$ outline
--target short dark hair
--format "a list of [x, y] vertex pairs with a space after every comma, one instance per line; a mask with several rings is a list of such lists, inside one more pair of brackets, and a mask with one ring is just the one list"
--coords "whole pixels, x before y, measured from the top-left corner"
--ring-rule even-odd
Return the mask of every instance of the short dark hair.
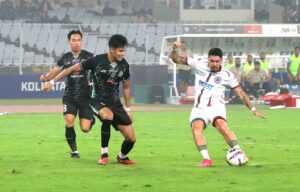
[[211, 48], [208, 53], [208, 56], [219, 56], [221, 59], [223, 56], [223, 51], [219, 48]]
[[299, 45], [298, 47], [297, 45], [294, 49], [294, 50], [299, 49], [300, 49]]
[[79, 34], [81, 37], [81, 39], [83, 35], [82, 35], [81, 31], [77, 30], [71, 30], [68, 34], [67, 36], [69, 41], [70, 41], [72, 35], [77, 34]]
[[118, 34], [114, 34], [116, 35], [111, 36], [109, 40], [109, 48], [122, 48], [127, 46], [128, 44], [127, 38], [125, 36]]
[[261, 61], [256, 61], [255, 60], [254, 65], [259, 65], [259, 67], [261, 63], [259, 62]]

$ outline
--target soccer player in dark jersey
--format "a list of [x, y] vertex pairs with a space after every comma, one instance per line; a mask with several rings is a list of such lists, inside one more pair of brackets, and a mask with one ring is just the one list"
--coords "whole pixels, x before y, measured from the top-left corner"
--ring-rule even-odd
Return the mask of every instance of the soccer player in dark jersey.
[[[115, 129], [121, 132], [125, 139], [122, 144], [120, 152], [117, 156], [117, 162], [127, 165], [136, 164], [131, 160], [127, 156], [133, 147], [136, 140], [134, 130], [132, 123], [133, 117], [130, 111], [130, 79], [129, 66], [127, 62], [124, 58], [127, 44], [127, 40], [124, 36], [116, 34], [109, 39], [109, 52], [106, 54], [101, 54], [73, 66], [63, 71], [50, 82], [45, 83], [43, 89], [46, 91], [52, 87], [54, 83], [73, 73], [76, 73], [84, 71], [91, 70], [93, 74], [95, 86], [95, 97], [92, 101], [93, 110], [96, 111], [103, 122], [111, 123]], [[122, 105], [119, 96], [119, 85], [122, 81], [125, 104], [125, 109]], [[103, 158], [107, 159], [106, 164], [108, 160], [108, 153], [102, 155], [98, 162], [99, 164], [103, 164]]]
[[[79, 154], [77, 150], [76, 139], [76, 134], [74, 128], [74, 122], [78, 112], [79, 113], [80, 123], [81, 130], [88, 133], [94, 122], [92, 110], [90, 106], [90, 101], [91, 87], [92, 79], [90, 75], [90, 71], [86, 70], [68, 75], [67, 79], [66, 86], [63, 98], [63, 111], [65, 122], [65, 136], [69, 145], [71, 149], [71, 158], [79, 158]], [[60, 72], [80, 62], [82, 62], [94, 56], [93, 54], [87, 51], [81, 49], [82, 43], [82, 33], [77, 30], [73, 30], [68, 33], [68, 38], [71, 52], [65, 53], [58, 61], [56, 65], [48, 74], [40, 76], [41, 81], [47, 81], [51, 80], [57, 76]]]

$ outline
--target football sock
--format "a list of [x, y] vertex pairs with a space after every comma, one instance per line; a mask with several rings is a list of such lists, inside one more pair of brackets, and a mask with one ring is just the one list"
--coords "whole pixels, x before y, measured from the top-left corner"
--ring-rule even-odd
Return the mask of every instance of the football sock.
[[135, 142], [130, 142], [125, 139], [123, 143], [122, 142], [121, 151], [119, 155], [120, 158], [125, 158], [130, 151], [131, 151], [133, 147]]
[[238, 144], [237, 140], [232, 140], [229, 144], [231, 148], [240, 148], [240, 146]]
[[66, 127], [65, 136], [70, 147], [72, 151], [72, 152], [77, 151], [76, 138], [76, 134], [74, 128], [75, 127]]
[[106, 154], [104, 153], [108, 154], [108, 147], [103, 148], [101, 150], [101, 154]]
[[118, 156], [122, 159], [126, 158], [128, 156], [121, 153], [123, 152], [119, 152], [119, 155]]
[[197, 147], [200, 153], [204, 160], [205, 159], [210, 159], [207, 148], [207, 145], [201, 145], [197, 146]]
[[101, 147], [103, 148], [107, 148], [109, 143], [110, 137], [110, 126], [112, 121], [110, 120], [104, 120], [102, 121], [101, 132]]

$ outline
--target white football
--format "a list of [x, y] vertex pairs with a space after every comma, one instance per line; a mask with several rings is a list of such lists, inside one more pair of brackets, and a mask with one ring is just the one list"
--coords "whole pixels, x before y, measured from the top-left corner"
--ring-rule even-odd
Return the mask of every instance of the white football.
[[238, 148], [233, 148], [229, 149], [226, 155], [226, 159], [229, 165], [237, 166], [241, 166], [246, 164], [248, 162], [248, 158], [247, 157], [244, 153], [242, 149]]

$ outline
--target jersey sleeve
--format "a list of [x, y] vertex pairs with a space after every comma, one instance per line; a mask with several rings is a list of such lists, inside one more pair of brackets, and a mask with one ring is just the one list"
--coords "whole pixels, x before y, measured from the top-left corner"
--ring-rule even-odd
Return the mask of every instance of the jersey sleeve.
[[227, 85], [232, 89], [233, 89], [239, 86], [239, 83], [232, 72], [228, 71], [226, 71], [228, 74]]
[[202, 58], [198, 56], [195, 56], [191, 57], [187, 57], [187, 63], [190, 67], [195, 69], [197, 65], [202, 64], [204, 62]]
[[57, 61], [56, 66], [57, 67], [61, 68], [63, 71], [64, 67], [64, 62], [63, 62], [64, 60], [64, 56], [63, 56]]
[[86, 60], [81, 63], [80, 63], [82, 71], [83, 70], [90, 70], [94, 71], [96, 67], [97, 64], [96, 57], [91, 57], [93, 58], [90, 58]]
[[124, 81], [129, 80], [130, 76], [129, 65], [125, 59], [125, 67], [124, 71], [123, 80], [126, 80]]

